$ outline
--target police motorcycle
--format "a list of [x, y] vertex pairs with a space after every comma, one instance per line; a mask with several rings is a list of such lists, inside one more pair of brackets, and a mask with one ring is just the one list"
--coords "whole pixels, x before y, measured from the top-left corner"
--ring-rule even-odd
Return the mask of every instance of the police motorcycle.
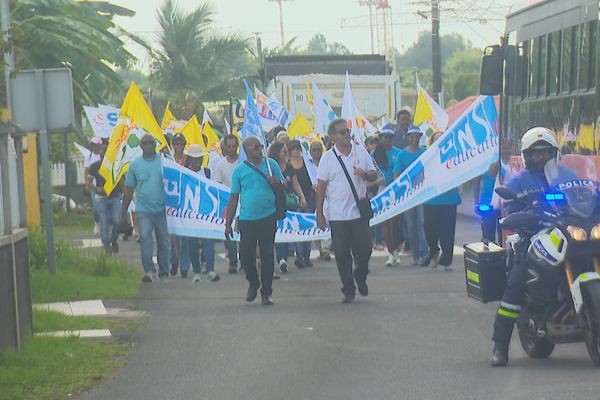
[[505, 187], [498, 187], [495, 192], [506, 201], [522, 202], [525, 207], [522, 211], [511, 214], [500, 221], [501, 228], [516, 233], [507, 237], [505, 249], [506, 270], [510, 271], [514, 263], [524, 263], [528, 270], [525, 295], [520, 315], [516, 321], [519, 338], [524, 351], [532, 358], [546, 358], [552, 354], [556, 344], [584, 341], [591, 359], [596, 366], [600, 366], [600, 219], [599, 184], [595, 173], [590, 174], [594, 179], [578, 179], [574, 174], [562, 177], [557, 168], [553, 171], [545, 171], [551, 190], [518, 194]]

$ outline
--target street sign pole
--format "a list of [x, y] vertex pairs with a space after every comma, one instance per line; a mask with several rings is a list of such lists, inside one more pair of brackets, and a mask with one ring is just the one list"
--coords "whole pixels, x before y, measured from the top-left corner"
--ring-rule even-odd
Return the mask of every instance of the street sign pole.
[[38, 110], [40, 110], [39, 128], [39, 135], [41, 156], [44, 193], [43, 199], [44, 205], [45, 228], [48, 250], [48, 267], [51, 275], [56, 275], [56, 256], [54, 240], [54, 233], [52, 203], [52, 190], [51, 175], [49, 159], [49, 140], [47, 126], [44, 81], [43, 70], [35, 70], [35, 77], [37, 96]]

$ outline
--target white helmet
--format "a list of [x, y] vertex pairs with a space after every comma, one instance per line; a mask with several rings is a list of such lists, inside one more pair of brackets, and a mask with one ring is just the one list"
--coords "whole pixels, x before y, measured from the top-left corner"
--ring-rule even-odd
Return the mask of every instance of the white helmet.
[[559, 146], [555, 134], [549, 129], [542, 127], [535, 127], [528, 130], [523, 136], [521, 140], [521, 154], [526, 167], [531, 170], [542, 169], [543, 171], [544, 165], [535, 165], [533, 161], [528, 156], [529, 151], [537, 149], [552, 148], [556, 151], [554, 158], [558, 157]]

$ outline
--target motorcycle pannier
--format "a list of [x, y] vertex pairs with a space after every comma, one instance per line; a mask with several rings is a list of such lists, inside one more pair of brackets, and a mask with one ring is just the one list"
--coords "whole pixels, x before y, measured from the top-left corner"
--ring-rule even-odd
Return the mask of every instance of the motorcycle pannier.
[[505, 259], [505, 250], [501, 247], [493, 243], [486, 245], [481, 242], [464, 244], [464, 258], [467, 295], [484, 303], [491, 301], [497, 301], [502, 298], [506, 284]]

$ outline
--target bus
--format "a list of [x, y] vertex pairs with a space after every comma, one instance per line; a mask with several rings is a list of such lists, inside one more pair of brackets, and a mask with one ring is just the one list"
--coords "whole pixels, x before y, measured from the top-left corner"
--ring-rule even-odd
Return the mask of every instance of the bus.
[[563, 158], [583, 175], [587, 175], [585, 165], [590, 166], [589, 170], [600, 170], [600, 75], [598, 41], [599, 0], [528, 0], [512, 9], [506, 19], [505, 31], [500, 44], [487, 47], [482, 60], [480, 90], [481, 94], [500, 95], [501, 134], [501, 151], [503, 158], [509, 160], [509, 174], [521, 168], [520, 153], [520, 137], [531, 127], [544, 126], [553, 130], [558, 138]]

